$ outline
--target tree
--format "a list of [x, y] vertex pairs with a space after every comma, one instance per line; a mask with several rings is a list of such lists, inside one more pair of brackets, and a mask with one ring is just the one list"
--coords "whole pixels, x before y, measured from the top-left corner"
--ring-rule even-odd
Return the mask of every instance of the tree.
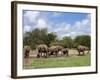
[[62, 42], [61, 40], [63, 47], [64, 47], [68, 48], [66, 47], [71, 48], [73, 47], [73, 39], [72, 41], [71, 37], [63, 37]]
[[78, 45], [82, 45], [87, 47], [90, 48], [91, 44], [91, 37], [88, 35], [80, 35], [82, 36], [77, 36], [74, 40], [74, 42], [78, 44]]
[[69, 48], [75, 48], [79, 45], [82, 45], [90, 48], [91, 44], [91, 38], [89, 35], [85, 35], [77, 36], [74, 40], [70, 38], [72, 37], [70, 37], [64, 36], [61, 40], [57, 39], [57, 35], [54, 33], [53, 32], [49, 33], [48, 33], [46, 28], [44, 29], [36, 29], [38, 28], [34, 29], [30, 32], [25, 32], [23, 38], [23, 44], [24, 46], [28, 45], [32, 48], [30, 49], [36, 49], [37, 45], [42, 44], [44, 44], [48, 46], [56, 45], [60, 45], [66, 48], [68, 47]]
[[26, 45], [30, 45], [31, 38], [29, 36], [32, 34], [30, 32], [26, 32], [25, 34], [24, 32], [23, 39], [23, 44]]
[[25, 45], [23, 46], [28, 45], [32, 48], [30, 49], [35, 49], [37, 45], [42, 44], [46, 44], [48, 47], [50, 43], [56, 39], [56, 35], [53, 33], [48, 33], [46, 28], [44, 29], [36, 29], [38, 28], [35, 29], [30, 32], [28, 32], [24, 33], [23, 44]]
[[49, 47], [51, 43], [55, 41], [57, 36], [56, 35], [55, 33], [48, 33], [48, 41]]

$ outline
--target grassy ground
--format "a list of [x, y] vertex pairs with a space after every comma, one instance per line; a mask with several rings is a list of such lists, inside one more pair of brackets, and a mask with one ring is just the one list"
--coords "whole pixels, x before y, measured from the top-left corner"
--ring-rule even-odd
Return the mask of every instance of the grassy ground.
[[86, 54], [85, 56], [81, 56], [73, 55], [71, 57], [71, 55], [67, 57], [66, 56], [60, 57], [53, 58], [55, 57], [47, 58], [32, 58], [28, 59], [28, 63], [26, 63], [28, 64], [24, 63], [24, 69], [29, 69], [36, 68], [34, 69], [39, 68], [50, 68], [63, 67], [72, 67], [85, 66], [90, 66], [91, 64], [90, 58], [90, 54]]

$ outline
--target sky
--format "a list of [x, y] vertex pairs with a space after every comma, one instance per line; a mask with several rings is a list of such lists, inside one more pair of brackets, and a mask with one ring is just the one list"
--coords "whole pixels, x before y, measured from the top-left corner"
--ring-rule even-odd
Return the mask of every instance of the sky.
[[46, 11], [41, 11], [27, 10], [23, 10], [23, 28], [24, 30], [22, 31], [26, 32], [30, 31], [36, 28], [41, 29], [47, 28], [48, 32], [48, 33], [52, 32], [56, 33], [59, 39], [63, 38], [65, 36], [69, 36], [73, 38], [74, 38], [79, 35], [90, 35], [91, 31], [91, 14], [89, 13], [81, 13], [77, 12], [79, 13], [73, 12], [62, 12]]

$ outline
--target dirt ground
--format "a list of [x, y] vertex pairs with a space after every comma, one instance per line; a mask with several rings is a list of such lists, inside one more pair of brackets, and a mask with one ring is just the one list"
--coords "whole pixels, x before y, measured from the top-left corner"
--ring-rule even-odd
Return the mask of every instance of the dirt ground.
[[[74, 49], [69, 49], [69, 55], [78, 55], [78, 51]], [[29, 54], [30, 57], [36, 57], [37, 55], [37, 51], [35, 50], [31, 50]], [[85, 51], [85, 54], [88, 54], [88, 51]], [[58, 55], [61, 55], [61, 53], [60, 51]], [[90, 54], [90, 51], [89, 52]]]

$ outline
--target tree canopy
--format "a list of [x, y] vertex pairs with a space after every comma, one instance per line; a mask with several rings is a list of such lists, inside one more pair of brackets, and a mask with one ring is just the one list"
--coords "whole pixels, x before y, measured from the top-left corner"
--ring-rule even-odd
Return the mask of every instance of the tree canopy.
[[74, 48], [78, 46], [79, 45], [81, 45], [86, 46], [90, 48], [91, 44], [91, 37], [88, 35], [86, 35], [76, 36], [75, 39], [73, 39], [70, 37], [65, 36], [60, 40], [58, 39], [56, 34], [52, 32], [50, 33], [49, 34], [46, 28], [44, 29], [35, 29], [30, 32], [25, 32], [23, 38], [23, 45], [26, 46], [24, 45], [28, 45], [32, 48], [30, 49], [35, 49], [37, 45], [42, 44], [46, 44], [48, 46], [56, 45], [60, 45], [66, 48]]
[[79, 45], [81, 45], [86, 46], [90, 48], [91, 46], [91, 37], [88, 35], [80, 35], [82, 36], [77, 36], [74, 41], [76, 43]]

